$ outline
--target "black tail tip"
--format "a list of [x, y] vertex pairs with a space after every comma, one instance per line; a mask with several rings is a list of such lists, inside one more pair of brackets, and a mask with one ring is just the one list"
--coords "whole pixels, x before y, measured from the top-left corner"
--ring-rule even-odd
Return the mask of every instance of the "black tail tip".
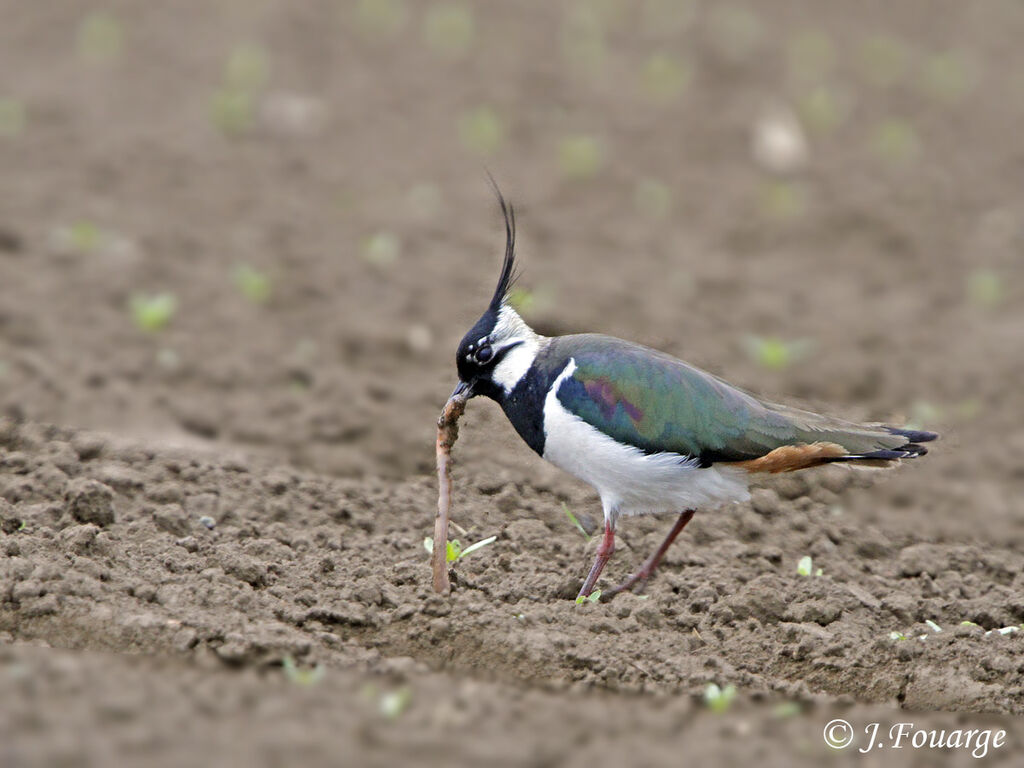
[[889, 433], [905, 437], [909, 442], [914, 444], [934, 441], [939, 437], [938, 433], [919, 430], [915, 430], [893, 427], [885, 427]]

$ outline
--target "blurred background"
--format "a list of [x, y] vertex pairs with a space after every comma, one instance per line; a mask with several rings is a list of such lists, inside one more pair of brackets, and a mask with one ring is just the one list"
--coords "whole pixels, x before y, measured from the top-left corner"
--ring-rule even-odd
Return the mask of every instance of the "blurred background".
[[[983, 522], [1020, 541], [1024, 305], [1022, 299], [1024, 7], [1020, 2], [735, 3], [680, 0], [497, 3], [389, 0], [205, 0], [170, 3], [3, 2], [0, 47], [0, 404], [5, 414], [171, 443], [237, 447], [331, 475], [403, 477], [432, 470], [433, 421], [454, 380], [453, 351], [491, 293], [503, 245], [499, 214], [484, 171], [488, 168], [519, 212], [522, 278], [514, 302], [541, 332], [602, 331], [659, 347], [766, 396], [808, 402], [854, 418], [902, 420], [947, 432], [948, 441], [899, 494], [950, 511], [936, 524], [967, 532], [975, 525], [960, 510], [984, 509]], [[556, 480], [518, 441], [493, 404], [471, 408], [462, 459], [481, 471]]]

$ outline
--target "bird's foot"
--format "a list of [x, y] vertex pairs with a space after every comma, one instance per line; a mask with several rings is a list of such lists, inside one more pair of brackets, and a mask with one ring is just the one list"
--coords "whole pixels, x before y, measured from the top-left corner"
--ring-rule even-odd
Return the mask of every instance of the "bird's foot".
[[602, 591], [600, 598], [601, 602], [608, 602], [621, 592], [628, 591], [632, 591], [637, 594], [641, 593], [645, 587], [652, 574], [653, 573], [645, 573], [645, 568], [637, 572], [615, 587]]

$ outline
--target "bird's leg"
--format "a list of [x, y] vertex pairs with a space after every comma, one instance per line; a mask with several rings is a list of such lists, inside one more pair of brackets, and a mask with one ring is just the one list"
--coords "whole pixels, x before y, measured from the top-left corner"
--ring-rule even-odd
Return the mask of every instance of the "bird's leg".
[[588, 597], [593, 591], [595, 585], [604, 567], [615, 550], [615, 533], [614, 524], [606, 519], [603, 537], [598, 547], [593, 565], [579, 593], [577, 599]]
[[602, 600], [610, 599], [620, 592], [634, 588], [642, 589], [649, 579], [671, 545], [694, 515], [696, 510], [689, 510], [681, 513], [666, 537], [659, 547], [637, 572], [632, 575], [619, 585], [602, 593]]

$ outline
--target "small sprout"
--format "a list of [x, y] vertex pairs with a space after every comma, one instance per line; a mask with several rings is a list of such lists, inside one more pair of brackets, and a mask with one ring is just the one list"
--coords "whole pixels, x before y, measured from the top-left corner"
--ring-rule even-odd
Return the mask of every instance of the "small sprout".
[[942, 632], [942, 628], [938, 624], [933, 621], [929, 619], [924, 622], [932, 631], [937, 633]]
[[1016, 632], [1021, 631], [1022, 627], [1014, 626], [1008, 626], [999, 629], [988, 632], [985, 634], [991, 634], [993, 631], [997, 634], [1005, 636]]
[[741, 63], [748, 59], [756, 49], [762, 33], [760, 19], [750, 10], [741, 6], [714, 4], [709, 8], [709, 38], [713, 46], [722, 57], [733, 63]]
[[773, 716], [778, 719], [788, 719], [799, 715], [803, 712], [803, 707], [799, 702], [793, 701], [779, 703], [772, 711]]
[[971, 621], [966, 620], [959, 623], [962, 626], [980, 627], [981, 626], [976, 623]]
[[811, 556], [808, 555], [801, 558], [797, 566], [797, 573], [802, 576], [810, 576], [813, 568], [813, 562]]
[[720, 714], [728, 710], [737, 693], [735, 686], [731, 684], [726, 685], [725, 688], [720, 688], [716, 683], [709, 683], [704, 692], [704, 700], [707, 707], [713, 712]]
[[922, 86], [925, 92], [936, 100], [951, 104], [959, 101], [973, 88], [976, 76], [972, 63], [962, 53], [950, 52], [931, 56], [925, 63], [922, 79]]
[[113, 15], [107, 12], [97, 12], [90, 13], [80, 24], [77, 33], [77, 50], [82, 57], [97, 60], [109, 61], [117, 58], [121, 52], [123, 46], [124, 32], [122, 23]]
[[[451, 563], [458, 561], [475, 551], [494, 542], [498, 536], [492, 536], [475, 543], [463, 549], [460, 541], [456, 539], [446, 542], [446, 562]], [[423, 542], [424, 547], [428, 553], [433, 553], [433, 541], [432, 537], [426, 537]]]
[[889, 118], [876, 126], [871, 138], [871, 146], [873, 150], [881, 159], [894, 164], [906, 164], [915, 160], [921, 151], [921, 144], [916, 131], [911, 123], [903, 119], [897, 118]]
[[271, 282], [269, 277], [264, 273], [246, 264], [239, 264], [234, 271], [234, 281], [238, 289], [246, 299], [257, 304], [266, 303], [271, 296]]
[[597, 590], [586, 596], [580, 595], [576, 597], [575, 602], [576, 605], [582, 605], [584, 602], [595, 603], [599, 602], [601, 595], [601, 590]]
[[23, 519], [19, 522], [19, 524], [16, 530], [20, 532], [20, 531], [24, 531], [27, 527], [27, 521]]
[[970, 302], [976, 306], [988, 309], [999, 305], [1003, 300], [1005, 293], [1004, 284], [999, 274], [989, 269], [979, 269], [972, 272], [967, 278], [967, 294]]
[[605, 161], [605, 153], [604, 146], [600, 140], [592, 136], [583, 135], [566, 136], [560, 143], [558, 153], [559, 165], [564, 176], [572, 180], [587, 180], [596, 177], [602, 169]]
[[908, 60], [907, 49], [898, 39], [881, 35], [874, 35], [865, 40], [860, 49], [860, 64], [865, 78], [871, 85], [886, 88], [896, 85], [905, 75]]
[[492, 155], [501, 147], [505, 137], [505, 130], [501, 119], [491, 106], [483, 105], [462, 114], [459, 119], [458, 126], [460, 141], [465, 148], [479, 155], [486, 156]]
[[378, 267], [389, 267], [397, 261], [401, 248], [401, 242], [396, 234], [386, 231], [381, 231], [366, 238], [363, 243], [363, 257], [371, 264]]
[[23, 133], [26, 123], [26, 112], [22, 102], [8, 98], [0, 98], [0, 138], [15, 138]]
[[568, 508], [567, 504], [563, 501], [562, 506], [563, 511], [571, 523], [579, 532], [583, 536], [585, 540], [590, 541], [591, 537], [584, 528], [572, 511]]
[[820, 30], [808, 30], [800, 33], [790, 41], [788, 48], [788, 67], [791, 78], [802, 81], [817, 80], [827, 76], [834, 67], [836, 57], [835, 49], [830, 37], [824, 32]]
[[653, 102], [661, 104], [668, 104], [673, 102], [681, 96], [689, 86], [692, 79], [692, 74], [689, 66], [684, 62], [673, 56], [663, 53], [656, 53], [649, 57], [644, 65], [641, 75], [641, 85], [644, 95]]
[[390, 691], [381, 695], [378, 704], [378, 708], [381, 715], [388, 719], [393, 720], [401, 716], [408, 708], [412, 701], [412, 690], [408, 687], [403, 687], [394, 691]]
[[800, 183], [781, 180], [772, 180], [765, 183], [761, 190], [759, 202], [761, 211], [766, 218], [775, 221], [783, 222], [797, 219], [805, 213], [807, 205], [807, 195], [805, 187]]
[[473, 15], [470, 9], [460, 4], [439, 4], [428, 9], [424, 23], [423, 37], [428, 47], [437, 55], [452, 59], [456, 59], [465, 55], [472, 45], [475, 34], [475, 24]]
[[392, 37], [404, 26], [408, 13], [404, 0], [359, 0], [355, 9], [355, 24], [365, 37], [380, 39]]
[[653, 219], [665, 219], [671, 211], [672, 205], [672, 192], [669, 186], [663, 182], [655, 179], [645, 178], [637, 183], [634, 194], [634, 203], [639, 212]]
[[97, 250], [104, 239], [104, 235], [96, 224], [87, 220], [79, 220], [74, 223], [67, 232], [68, 241], [73, 249], [81, 253], [88, 253]]
[[323, 665], [317, 664], [311, 668], [299, 668], [291, 655], [283, 657], [282, 664], [286, 677], [294, 684], [305, 687], [310, 687], [319, 683], [323, 679], [325, 672]]
[[889, 632], [889, 639], [895, 641], [906, 640], [906, 636], [902, 633], [895, 631]]
[[805, 357], [809, 352], [812, 345], [809, 340], [803, 339], [788, 341], [775, 337], [764, 337], [748, 336], [745, 340], [745, 345], [749, 356], [759, 365], [765, 369], [779, 371], [784, 370]]
[[254, 95], [248, 90], [223, 86], [215, 92], [211, 100], [210, 109], [210, 118], [214, 125], [226, 136], [237, 136], [248, 130], [254, 122], [255, 106]]
[[173, 316], [177, 306], [177, 300], [173, 294], [165, 292], [151, 295], [137, 294], [131, 297], [130, 308], [136, 327], [143, 331], [153, 333], [160, 331], [166, 327]]
[[268, 78], [270, 69], [268, 57], [262, 47], [253, 43], [247, 43], [234, 47], [225, 65], [223, 77], [223, 84], [229, 89], [250, 92], [255, 92], [263, 88]]

